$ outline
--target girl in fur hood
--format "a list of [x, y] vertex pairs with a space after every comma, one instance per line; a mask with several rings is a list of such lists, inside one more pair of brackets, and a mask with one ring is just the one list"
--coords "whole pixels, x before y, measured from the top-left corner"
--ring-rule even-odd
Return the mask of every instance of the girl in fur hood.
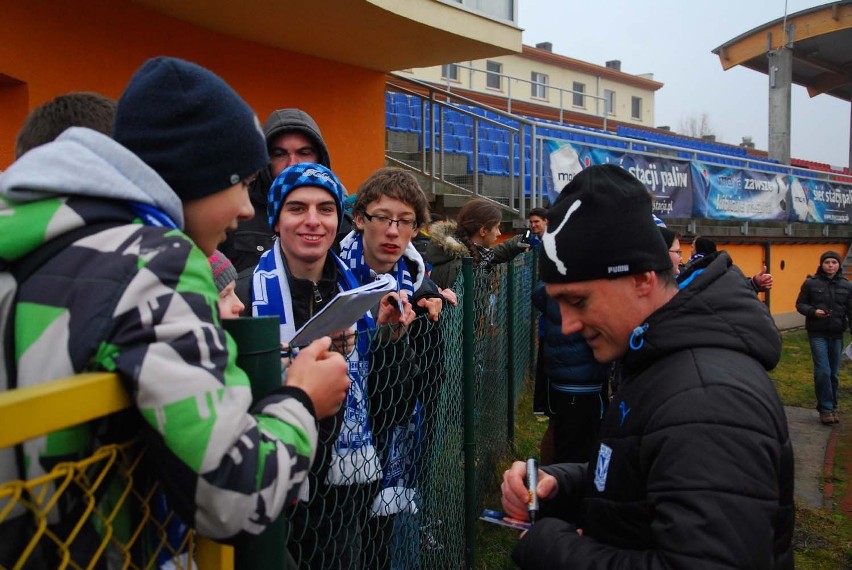
[[501, 210], [493, 202], [480, 198], [473, 198], [461, 208], [455, 221], [438, 222], [430, 226], [429, 233], [431, 240], [426, 247], [424, 257], [432, 266], [430, 277], [440, 288], [452, 288], [460, 269], [463, 256], [473, 256], [474, 267], [490, 269], [495, 264], [508, 262], [521, 253], [529, 249], [529, 244], [521, 243], [521, 234], [495, 246], [497, 240], [501, 234], [499, 227], [501, 219]]

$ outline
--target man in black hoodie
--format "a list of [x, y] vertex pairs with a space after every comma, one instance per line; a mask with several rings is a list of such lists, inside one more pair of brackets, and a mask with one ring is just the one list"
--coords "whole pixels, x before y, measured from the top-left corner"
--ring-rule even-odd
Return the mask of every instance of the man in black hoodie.
[[[768, 373], [780, 359], [781, 338], [767, 309], [756, 297], [724, 251], [705, 256], [679, 288], [674, 278], [671, 259], [651, 215], [651, 198], [644, 185], [615, 164], [587, 167], [566, 186], [548, 214], [548, 230], [543, 237], [541, 275], [548, 292], [561, 306], [563, 334], [582, 333], [598, 361], [622, 360], [622, 382], [602, 421], [599, 447], [588, 463], [565, 463], [540, 469], [536, 492], [542, 503], [539, 518], [514, 549], [513, 558], [524, 569], [567, 568], [695, 569], [726, 568], [776, 570], [794, 568], [791, 542], [794, 523], [793, 488], [793, 452], [783, 408]], [[527, 520], [529, 495], [524, 482], [526, 464], [517, 461], [504, 475], [502, 503], [508, 515]]]
[[[262, 170], [249, 190], [251, 201], [255, 212], [266, 212], [267, 196], [272, 182], [281, 171], [294, 164], [306, 162], [318, 163], [330, 168], [330, 158], [327, 146], [317, 124], [309, 114], [296, 108], [274, 110], [265, 123], [263, 129], [270, 160], [268, 167]], [[231, 260], [238, 272], [255, 267], [263, 253], [272, 246], [274, 235], [264, 215], [257, 215], [250, 220], [241, 222], [236, 230], [219, 246], [219, 250]]]

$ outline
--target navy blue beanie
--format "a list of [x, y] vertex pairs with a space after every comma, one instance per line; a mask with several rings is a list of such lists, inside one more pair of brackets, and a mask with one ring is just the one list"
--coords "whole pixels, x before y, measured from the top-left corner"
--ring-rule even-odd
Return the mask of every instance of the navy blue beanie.
[[188, 61], [169, 57], [158, 57], [147, 61], [131, 78], [117, 105], [113, 138], [134, 153], [159, 174], [183, 201], [195, 200], [226, 189], [255, 174], [269, 162], [264, 136], [255, 113], [226, 82], [209, 70]]
[[333, 172], [328, 168], [322, 165], [314, 163], [299, 163], [285, 169], [275, 178], [268, 193], [267, 208], [269, 227], [273, 228], [287, 195], [292, 191], [298, 188], [307, 186], [325, 189], [334, 197], [338, 218], [338, 229], [340, 229], [343, 218], [343, 202], [346, 195], [344, 186]]

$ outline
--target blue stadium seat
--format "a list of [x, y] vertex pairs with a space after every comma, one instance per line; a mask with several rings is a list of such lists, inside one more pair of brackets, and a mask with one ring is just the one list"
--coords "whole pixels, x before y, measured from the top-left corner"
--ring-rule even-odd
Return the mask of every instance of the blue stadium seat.
[[394, 110], [397, 114], [401, 114], [410, 115], [410, 108], [407, 100], [403, 101], [398, 100], [394, 102]]
[[412, 131], [412, 121], [411, 116], [407, 113], [396, 113], [396, 130], [407, 131]]
[[509, 160], [508, 156], [493, 156], [489, 158], [489, 163], [492, 169], [492, 172], [499, 175], [503, 175], [508, 176], [509, 172]]
[[459, 136], [459, 151], [464, 153], [471, 157], [472, 157], [473, 153], [473, 139], [468, 136]]

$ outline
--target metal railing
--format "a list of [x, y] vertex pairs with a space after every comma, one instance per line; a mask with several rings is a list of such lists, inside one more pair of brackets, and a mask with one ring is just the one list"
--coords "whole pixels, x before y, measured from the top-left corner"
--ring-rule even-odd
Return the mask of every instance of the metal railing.
[[[501, 88], [492, 88], [502, 92], [502, 81], [506, 80], [507, 111], [511, 113], [513, 101], [518, 101], [551, 107], [548, 97], [537, 98], [539, 97], [532, 95], [532, 87], [538, 87], [548, 90], [555, 90], [558, 94], [558, 101], [559, 121], [564, 122], [565, 104], [565, 94], [569, 95], [573, 103], [574, 94], [584, 98], [584, 104], [580, 107], [585, 113], [585, 98], [595, 101], [595, 110], [592, 115], [602, 120], [603, 127], [606, 131], [608, 118], [611, 113], [607, 112], [608, 101], [605, 96], [594, 95], [581, 91], [571, 90], [545, 83], [537, 82], [502, 73], [480, 69], [475, 67], [461, 64], [450, 64], [457, 68], [468, 70], [469, 76], [466, 88], [474, 91], [488, 93], [474, 86], [474, 74], [479, 73], [485, 74], [486, 87], [489, 76], [493, 76], [501, 78]], [[529, 99], [523, 98], [513, 98], [512, 87], [514, 83], [530, 85], [531, 94]], [[459, 80], [442, 76], [447, 91], [452, 91], [453, 87], [459, 88], [453, 83]], [[601, 102], [603, 107], [603, 113], [599, 112]], [[572, 108], [577, 108], [572, 102]]]
[[[418, 156], [416, 160], [398, 158], [399, 149], [387, 148], [388, 159], [392, 162], [414, 168], [429, 178], [429, 185], [423, 189], [435, 195], [438, 183], [462, 193], [489, 199], [522, 218], [526, 218], [527, 204], [531, 208], [544, 205], [540, 186], [537, 182], [541, 172], [530, 167], [539, 164], [535, 145], [530, 145], [527, 141], [536, 139], [536, 122], [498, 109], [485, 107], [477, 101], [444, 90], [420, 81], [395, 76], [387, 84], [389, 90], [413, 97], [420, 101], [417, 150], [411, 149], [405, 154]], [[504, 186], [496, 175], [484, 180], [479, 157], [483, 142], [480, 132], [483, 125], [506, 133], [509, 147], [507, 176], [501, 177], [507, 181]], [[453, 152], [456, 157], [466, 153], [468, 164], [451, 167], [446, 144], [449, 134], [446, 116], [448, 111], [464, 116], [470, 121], [473, 142], [469, 153]], [[490, 116], [475, 113], [471, 108], [483, 108]], [[515, 125], [497, 120], [497, 116]], [[518, 165], [516, 174], [515, 159]]]

